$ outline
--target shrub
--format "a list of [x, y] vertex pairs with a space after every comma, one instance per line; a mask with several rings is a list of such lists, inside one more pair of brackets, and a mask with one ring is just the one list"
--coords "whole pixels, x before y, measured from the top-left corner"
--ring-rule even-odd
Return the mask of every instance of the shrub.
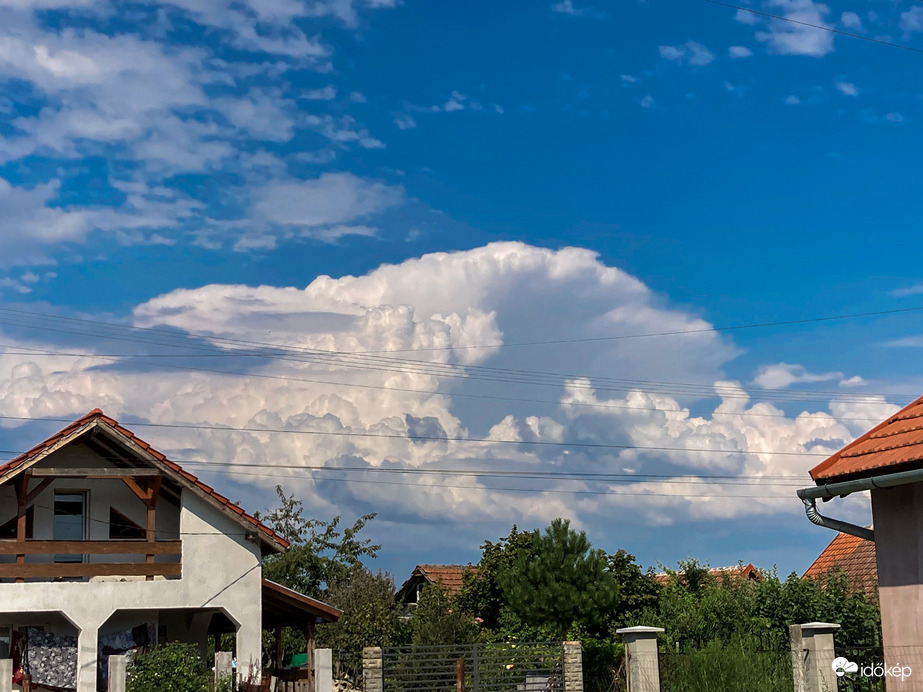
[[133, 656], [128, 667], [127, 692], [176, 692], [181, 689], [185, 692], [208, 692], [211, 673], [207, 671], [196, 646], [189, 644], [174, 642], [159, 646], [145, 653]]

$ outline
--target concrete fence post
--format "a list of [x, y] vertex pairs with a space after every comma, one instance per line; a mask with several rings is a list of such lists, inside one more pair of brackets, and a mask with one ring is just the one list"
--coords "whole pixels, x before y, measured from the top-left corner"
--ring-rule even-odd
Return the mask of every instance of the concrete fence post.
[[663, 628], [640, 626], [617, 629], [616, 633], [622, 635], [625, 645], [625, 655], [627, 662], [627, 676], [628, 692], [660, 692], [659, 664], [657, 640], [657, 634], [664, 632]]
[[817, 622], [813, 622], [800, 625], [804, 654], [804, 675], [806, 692], [837, 692], [837, 677], [833, 669], [832, 664], [836, 656], [834, 645], [833, 633], [840, 628], [840, 624]]
[[127, 678], [127, 657], [124, 655], [110, 655], [108, 659], [108, 692], [126, 692]]
[[790, 648], [793, 677], [793, 692], [807, 692], [805, 676], [805, 652], [802, 634], [802, 630], [800, 625], [789, 625]]
[[231, 652], [226, 652], [220, 651], [215, 653], [215, 680], [216, 684], [222, 680], [233, 675], [233, 667], [232, 662], [233, 658]]
[[332, 650], [328, 648], [315, 649], [315, 670], [316, 692], [333, 692], [333, 665]]
[[383, 675], [383, 660], [382, 649], [379, 647], [369, 647], [363, 649], [363, 692], [384, 692]]
[[580, 641], [566, 641], [563, 645], [563, 672], [564, 692], [583, 692], [584, 686], [582, 664], [582, 647]]
[[12, 659], [0, 659], [0, 692], [12, 692], [13, 663]]

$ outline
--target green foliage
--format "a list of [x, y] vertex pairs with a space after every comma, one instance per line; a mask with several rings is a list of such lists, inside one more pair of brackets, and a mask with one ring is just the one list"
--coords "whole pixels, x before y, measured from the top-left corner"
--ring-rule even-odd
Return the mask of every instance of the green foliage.
[[351, 568], [362, 563], [363, 558], [375, 558], [381, 546], [372, 544], [370, 539], [359, 539], [358, 534], [376, 514], [369, 514], [359, 518], [352, 527], [339, 531], [339, 515], [329, 522], [304, 518], [302, 502], [286, 495], [280, 485], [275, 489], [282, 505], [259, 518], [270, 526], [291, 544], [284, 554], [268, 556], [263, 562], [263, 577], [318, 599], [328, 585], [347, 579]]
[[611, 633], [617, 628], [644, 624], [642, 620], [645, 612], [655, 607], [659, 600], [662, 588], [656, 581], [653, 570], [643, 571], [635, 561], [635, 557], [620, 548], [615, 554], [608, 556], [608, 570], [618, 585], [618, 601], [611, 617], [610, 626]]
[[189, 644], [174, 642], [159, 646], [146, 653], [134, 655], [128, 664], [127, 692], [175, 692], [180, 689], [186, 692], [208, 692], [208, 686], [212, 676], [207, 670], [196, 646]]
[[485, 541], [481, 547], [482, 553], [477, 572], [467, 571], [463, 576], [463, 584], [455, 598], [456, 605], [462, 610], [482, 619], [483, 628], [492, 630], [498, 627], [505, 601], [499, 578], [500, 573], [511, 568], [520, 555], [531, 556], [533, 532], [520, 532], [514, 524], [508, 536], [502, 538], [497, 542]]
[[470, 614], [465, 613], [455, 606], [441, 584], [428, 584], [422, 589], [410, 620], [411, 641], [416, 645], [434, 645], [467, 644], [477, 641], [479, 636], [479, 628]]
[[326, 601], [343, 612], [339, 622], [320, 625], [317, 631], [318, 646], [347, 652], [347, 665], [353, 668], [361, 667], [361, 652], [364, 647], [397, 645], [401, 643], [402, 635], [399, 604], [395, 601], [395, 586], [390, 576], [381, 572], [374, 574], [361, 565], [354, 565], [349, 572], [347, 578], [333, 583], [328, 590], [325, 597]]
[[712, 641], [701, 648], [684, 653], [661, 653], [661, 689], [665, 692], [791, 692], [793, 684], [790, 654], [785, 650], [767, 652], [761, 649], [759, 640], [741, 635], [728, 642]]
[[533, 533], [531, 553], [520, 553], [510, 567], [500, 572], [499, 579], [505, 599], [512, 610], [524, 623], [534, 626], [550, 625], [562, 640], [574, 623], [580, 623], [591, 633], [601, 629], [618, 602], [618, 585], [607, 567], [607, 556], [603, 551], [593, 549], [585, 533], [572, 530], [567, 520], [556, 518], [543, 534]]

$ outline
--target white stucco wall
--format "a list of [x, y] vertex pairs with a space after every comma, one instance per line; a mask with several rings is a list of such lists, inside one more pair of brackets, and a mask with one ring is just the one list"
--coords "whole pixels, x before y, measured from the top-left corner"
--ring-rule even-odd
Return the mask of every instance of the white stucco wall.
[[[238, 660], [245, 672], [250, 661], [259, 666], [261, 654], [261, 588], [260, 545], [246, 538], [244, 528], [188, 489], [183, 489], [178, 519], [182, 542], [182, 577], [178, 580], [107, 582], [70, 582], [0, 583], [0, 611], [0, 617], [15, 618], [18, 614], [61, 613], [80, 630], [78, 660], [78, 692], [94, 692], [96, 684], [97, 635], [101, 626], [117, 611], [187, 608], [222, 608], [239, 627], [237, 640]], [[108, 530], [104, 524], [99, 524], [108, 538]], [[36, 538], [40, 537], [36, 516]], [[108, 505], [104, 519], [108, 523]]]

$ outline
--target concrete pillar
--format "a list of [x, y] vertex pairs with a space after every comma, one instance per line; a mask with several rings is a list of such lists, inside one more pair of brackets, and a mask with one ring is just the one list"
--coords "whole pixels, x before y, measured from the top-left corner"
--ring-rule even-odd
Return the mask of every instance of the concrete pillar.
[[208, 611], [203, 612], [197, 612], [192, 615], [189, 622], [189, 638], [199, 647], [199, 653], [203, 660], [206, 660], [208, 656], [208, 630], [212, 619], [213, 613]]
[[0, 692], [12, 692], [13, 663], [12, 659], [0, 659]]
[[315, 649], [314, 655], [315, 661], [315, 670], [316, 692], [333, 692], [333, 680], [332, 649]]
[[791, 659], [792, 663], [793, 679], [793, 692], [807, 692], [806, 688], [805, 673], [805, 651], [803, 641], [801, 625], [789, 625]]
[[233, 674], [232, 659], [232, 653], [228, 652], [220, 651], [215, 653], [215, 682], [217, 683]]
[[569, 641], [563, 643], [563, 664], [564, 692], [583, 692], [582, 652], [581, 643], [578, 641]]
[[88, 619], [78, 622], [79, 630], [77, 646], [77, 661], [76, 692], [96, 692], [98, 661], [98, 629], [104, 620], [91, 621]]
[[260, 683], [262, 654], [262, 638], [261, 623], [258, 618], [256, 622], [243, 620], [237, 632], [237, 651], [238, 677], [240, 681]]
[[625, 654], [627, 662], [627, 670], [628, 692], [660, 692], [659, 666], [657, 642], [657, 634], [664, 632], [663, 628], [640, 626], [619, 629], [615, 632], [621, 635], [625, 643]]
[[382, 649], [378, 647], [363, 648], [363, 692], [383, 692], [383, 664]]
[[837, 677], [832, 666], [835, 655], [833, 633], [840, 628], [840, 624], [816, 622], [812, 622], [801, 625], [802, 642], [805, 653], [805, 682], [806, 692], [837, 692]]
[[124, 655], [110, 655], [108, 661], [108, 692], [126, 692], [127, 672], [127, 657]]

